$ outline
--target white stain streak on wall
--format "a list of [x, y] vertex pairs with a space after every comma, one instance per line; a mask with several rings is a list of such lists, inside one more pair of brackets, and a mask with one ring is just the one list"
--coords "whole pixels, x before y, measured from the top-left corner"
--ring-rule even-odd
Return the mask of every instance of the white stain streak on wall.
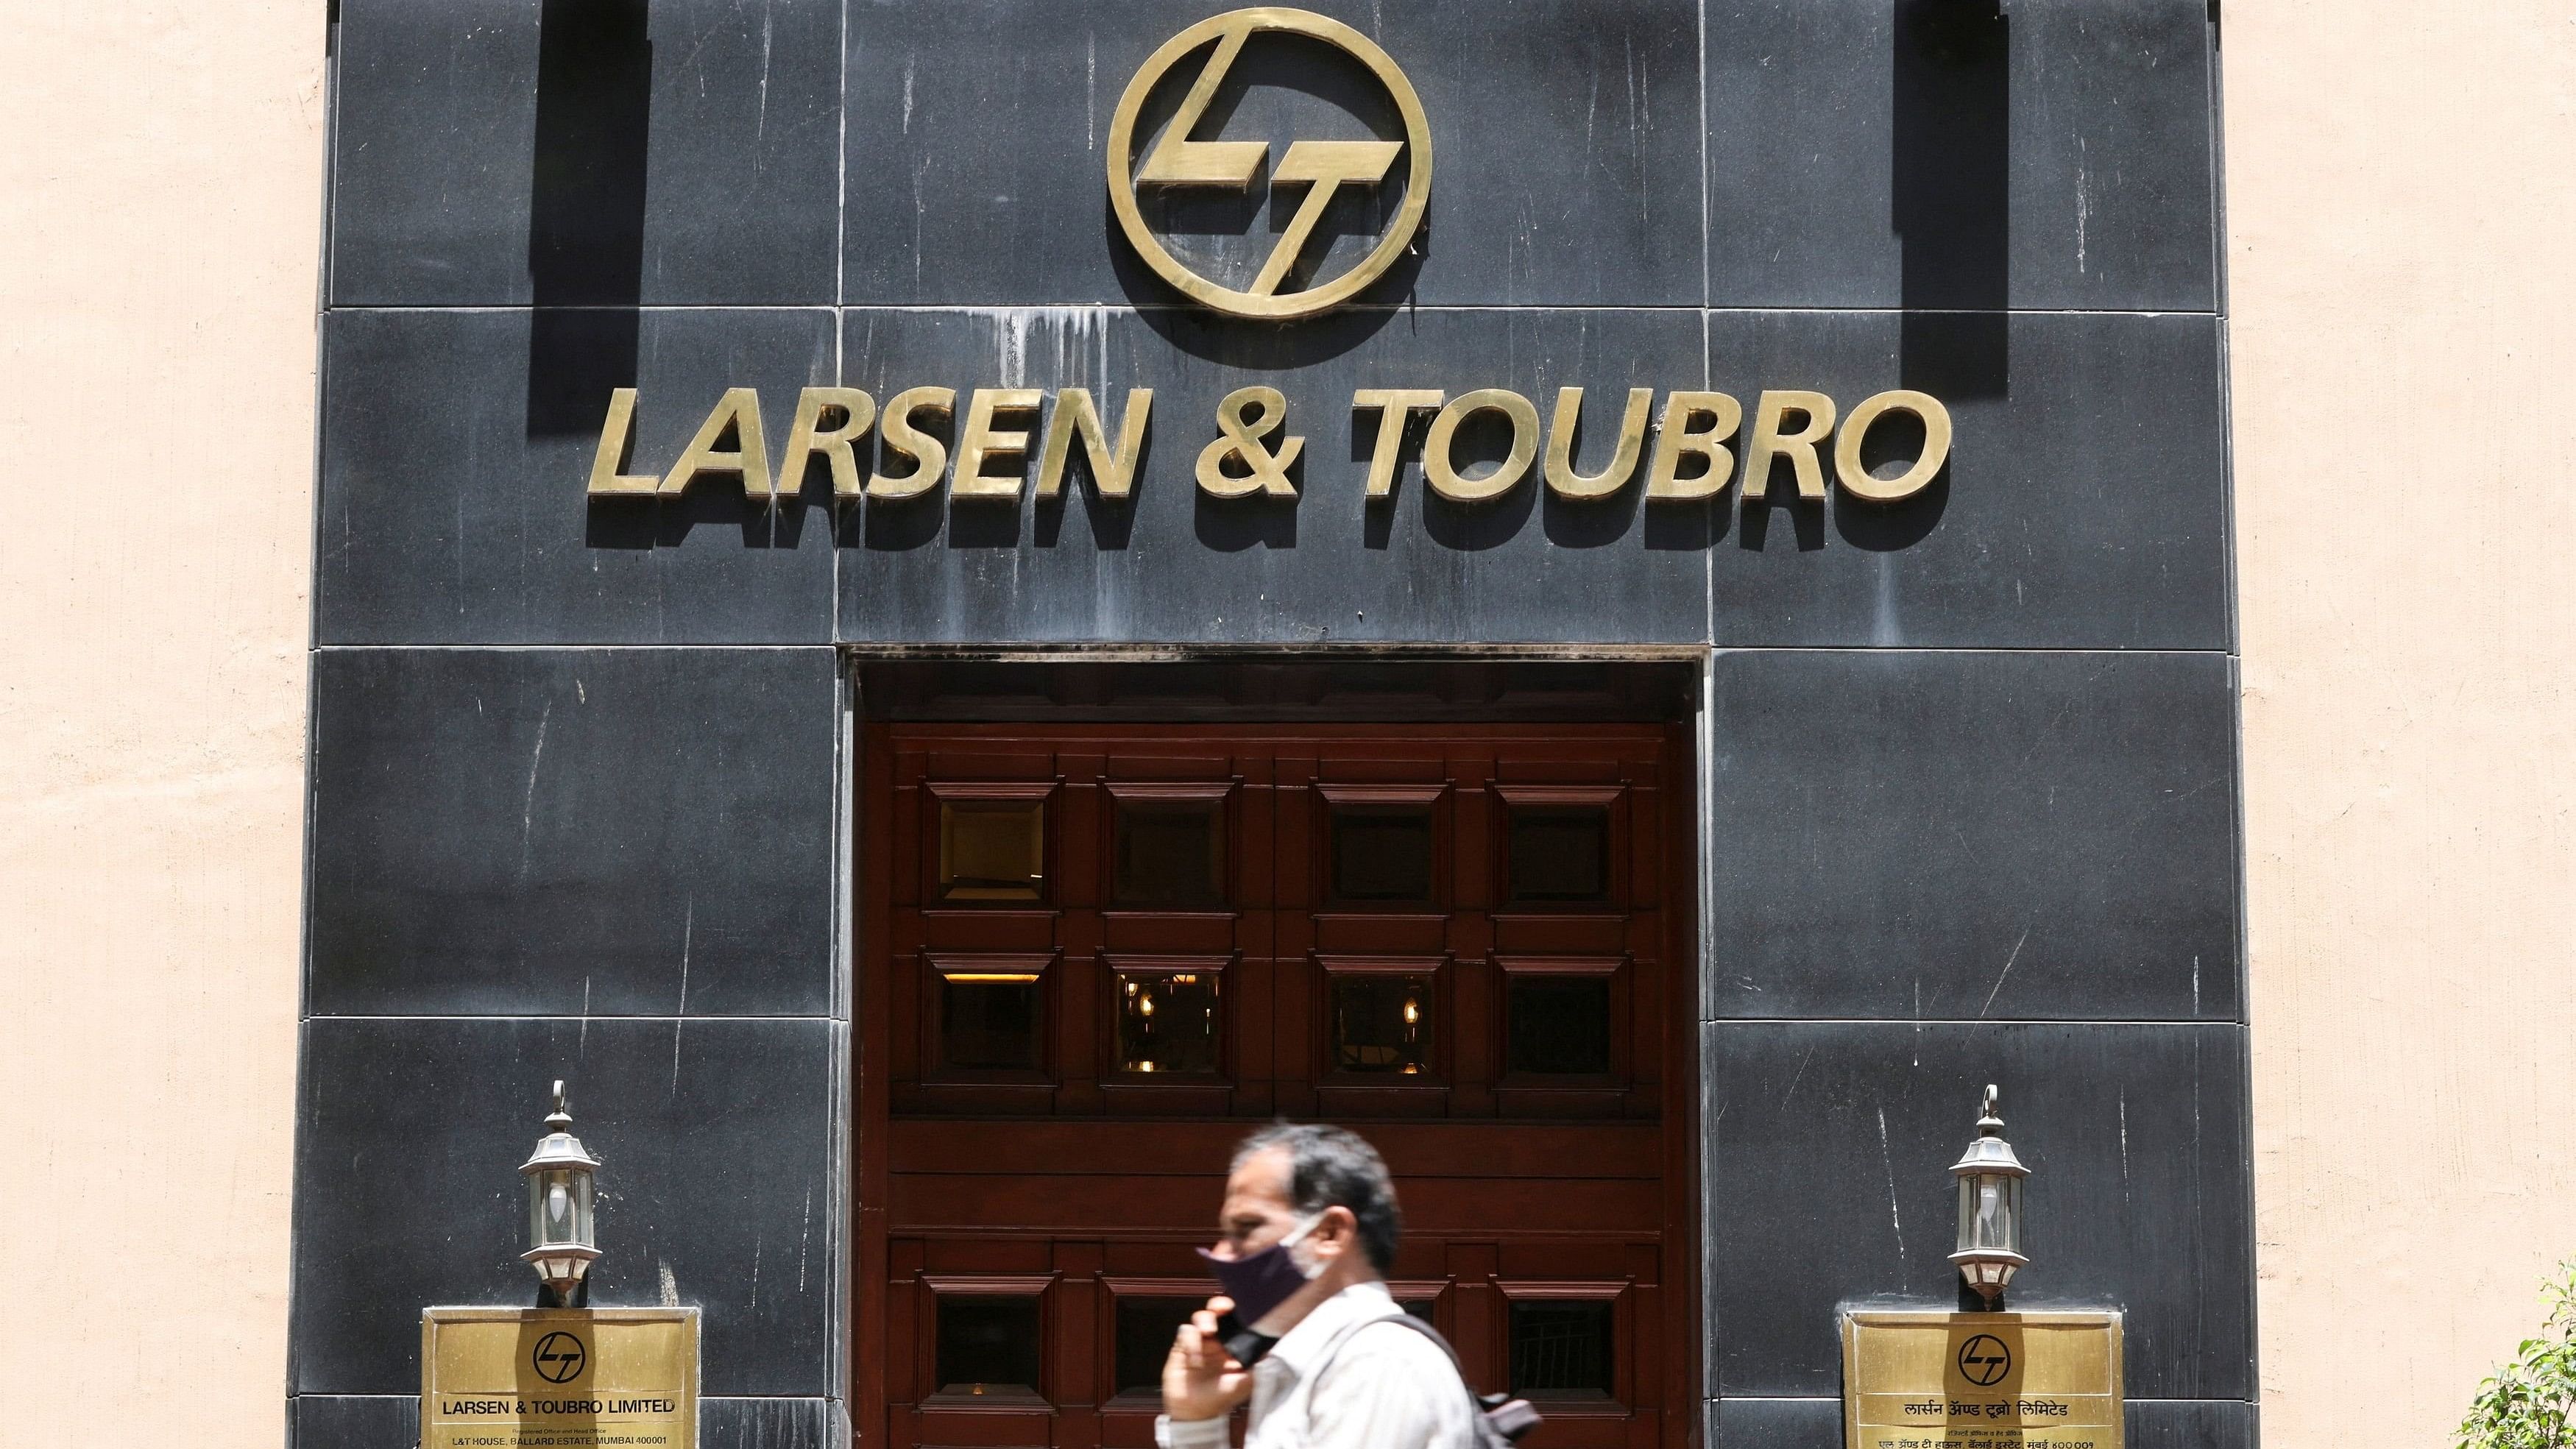
[[313, 438], [314, 334], [324, 112], [322, 7], [303, 0], [138, 4], [16, 6], [7, 21], [11, 82], [0, 90], [0, 189], [12, 221], [0, 233], [0, 443], [12, 458], [11, 521], [0, 541], [0, 1065], [0, 1374], [8, 1443], [142, 1446], [181, 1436], [228, 1449], [282, 1444]]
[[2539, 1324], [2535, 1285], [2552, 1260], [2576, 1253], [2576, 643], [2576, 423], [2567, 388], [2576, 371], [2576, 172], [2576, 25], [2562, 0], [2235, 0], [2225, 8], [2226, 139], [2242, 630], [2264, 1442], [2316, 1446], [2367, 1436], [2390, 1444], [2445, 1444], [2477, 1382]]

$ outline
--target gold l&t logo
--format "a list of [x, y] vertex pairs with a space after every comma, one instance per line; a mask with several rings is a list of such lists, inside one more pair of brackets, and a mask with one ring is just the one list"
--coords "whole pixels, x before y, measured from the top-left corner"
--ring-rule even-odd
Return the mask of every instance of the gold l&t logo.
[[[1233, 316], [1279, 320], [1315, 315], [1350, 299], [1389, 270], [1421, 226], [1429, 198], [1432, 150], [1426, 115], [1407, 78], [1383, 49], [1357, 30], [1328, 17], [1292, 8], [1263, 6], [1230, 11], [1189, 27], [1164, 44], [1140, 66], [1118, 103], [1108, 138], [1107, 169], [1112, 208], [1136, 253], [1165, 281], [1201, 304]], [[1147, 222], [1139, 202], [1140, 188], [1204, 187], [1248, 191], [1259, 181], [1270, 153], [1267, 142], [1193, 139], [1227, 74], [1252, 36], [1275, 31], [1321, 41], [1350, 55], [1372, 74], [1392, 102], [1406, 134], [1403, 140], [1297, 140], [1288, 147], [1270, 176], [1274, 184], [1302, 185], [1307, 192], [1252, 282], [1238, 291], [1199, 275], [1175, 257]], [[1404, 196], [1392, 223], [1358, 265], [1303, 290], [1281, 293], [1336, 193], [1344, 186], [1384, 186], [1400, 159], [1407, 161]], [[1177, 63], [1205, 48], [1210, 53], [1141, 168], [1135, 162], [1136, 131], [1146, 100]]]

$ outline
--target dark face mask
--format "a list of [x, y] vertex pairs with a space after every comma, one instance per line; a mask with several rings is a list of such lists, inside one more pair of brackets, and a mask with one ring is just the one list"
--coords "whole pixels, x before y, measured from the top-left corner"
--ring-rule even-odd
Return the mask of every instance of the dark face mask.
[[1265, 1318], [1321, 1272], [1320, 1264], [1312, 1273], [1300, 1266], [1290, 1250], [1320, 1222], [1320, 1214], [1301, 1224], [1276, 1244], [1237, 1259], [1220, 1259], [1204, 1249], [1199, 1250], [1224, 1294], [1235, 1302], [1233, 1317], [1247, 1327]]

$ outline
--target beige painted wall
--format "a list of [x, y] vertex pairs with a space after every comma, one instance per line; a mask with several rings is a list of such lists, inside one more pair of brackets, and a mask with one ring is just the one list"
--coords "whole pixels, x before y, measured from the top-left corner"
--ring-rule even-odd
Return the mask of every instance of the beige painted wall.
[[[2274, 1446], [2336, 1443], [2365, 1403], [2378, 1439], [2436, 1444], [2476, 1382], [2536, 1320], [2532, 1286], [2576, 1243], [2576, 729], [2576, 438], [2557, 397], [2576, 374], [2576, 17], [2565, 0], [2233, 0], [2225, 34], [2266, 1438]], [[0, 973], [0, 1151], [0, 1381], [12, 1439], [90, 1444], [281, 1441], [322, 92], [320, 4], [37, 4], [13, 7], [0, 146], [0, 443], [18, 463], [16, 521], [0, 542]]]
[[2247, 812], [2264, 1431], [2271, 1446], [2331, 1445], [2359, 1430], [2392, 1446], [2444, 1443], [2478, 1381], [2539, 1323], [2536, 1284], [2553, 1260], [2576, 1253], [2576, 424], [2566, 402], [2576, 362], [2576, 10], [2563, 0], [2230, 0], [2224, 41]]
[[313, 428], [313, 325], [321, 202], [323, 4], [34, 1], [5, 7], [0, 123], [0, 442], [13, 509], [0, 548], [0, 1117], [0, 1437], [9, 1444], [258, 1446], [282, 1443]]

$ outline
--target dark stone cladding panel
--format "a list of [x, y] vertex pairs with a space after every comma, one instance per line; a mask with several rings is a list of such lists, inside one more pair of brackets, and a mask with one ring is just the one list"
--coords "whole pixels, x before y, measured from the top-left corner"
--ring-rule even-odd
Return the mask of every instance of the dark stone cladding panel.
[[2212, 8], [2205, 0], [1778, 0], [1708, 0], [1706, 45], [1711, 305], [1985, 307], [2210, 311], [2216, 296]]
[[[1737, 1398], [1711, 1401], [1708, 1406], [1709, 1441], [1714, 1449], [1841, 1449], [1845, 1444], [1841, 1400], [1833, 1398], [1758, 1399]], [[2126, 1403], [2124, 1449], [2254, 1449], [2256, 1412], [2252, 1403], [2232, 1400], [2131, 1400]]]
[[[1712, 552], [1716, 642], [1723, 645], [2226, 649], [2231, 643], [2221, 347], [2216, 320], [2205, 316], [2035, 314], [1930, 317], [1868, 312], [1717, 313], [1710, 315], [1711, 385], [1742, 399], [1749, 417], [1762, 388], [1822, 390], [1846, 410], [1882, 389], [1913, 387], [1943, 400], [1956, 432], [1948, 469], [1914, 498], [1893, 505], [1855, 501], [1838, 488], [1825, 506], [1796, 504], [1789, 467], [1774, 464], [1766, 505], [1721, 514], [1733, 530]], [[1882, 426], [1896, 463], [1916, 456], [1902, 416]]]
[[526, 1212], [517, 1167], [541, 1132], [548, 1080], [567, 1079], [578, 1137], [601, 1159], [600, 1258], [591, 1275], [594, 1306], [655, 1305], [667, 1294], [704, 1308], [702, 1390], [710, 1396], [823, 1396], [834, 1391], [838, 1232], [833, 1148], [835, 1026], [826, 1020], [314, 1019], [306, 1023], [299, 1111], [291, 1384], [298, 1394], [417, 1394], [420, 1309], [426, 1304], [535, 1303], [536, 1281], [520, 1261]]
[[[1531, 0], [1461, 5], [1449, 0], [1313, 0], [1308, 6], [1372, 35], [1410, 79], [1426, 111], [1435, 161], [1427, 232], [1368, 296], [1421, 303], [1698, 306], [1702, 300], [1698, 13], [1691, 0]], [[1185, 27], [1225, 8], [1180, 0], [897, 0], [850, 8], [845, 299], [849, 303], [1162, 303], [1179, 297], [1134, 256], [1107, 207], [1105, 149], [1116, 105], [1142, 61]], [[1333, 52], [1274, 37], [1250, 45], [1198, 139], [1268, 140], [1273, 166], [1292, 140], [1403, 134], [1372, 81]], [[1162, 234], [1206, 276], [1247, 280], [1286, 221], [1289, 191], [1272, 191], [1266, 220], [1258, 199], [1189, 196]], [[1385, 196], [1337, 210], [1326, 224], [1340, 233], [1316, 273], [1335, 276], [1375, 243]], [[1201, 62], [1182, 58], [1153, 117], [1164, 117]]]
[[2234, 671], [2226, 655], [1851, 650], [1720, 652], [1716, 655], [1712, 709], [1710, 937], [1717, 964], [1707, 983], [1711, 1016], [1757, 1018], [2235, 1020], [2240, 1014]]
[[833, 651], [813, 650], [323, 650], [315, 656], [308, 1011], [316, 1015], [586, 1014], [819, 1015], [831, 1011], [834, 777], [838, 698]]
[[366, 1395], [303, 1394], [289, 1398], [289, 1449], [418, 1449], [420, 1414], [419, 1387], [416, 1382], [409, 1392]]
[[2124, 1449], [2253, 1449], [2257, 1442], [2258, 1411], [2254, 1403], [2242, 1400], [2131, 1400], [2126, 1404]]
[[[1560, 385], [1584, 385], [1590, 426], [1577, 465], [1600, 469], [1629, 387], [1696, 388], [1702, 367], [1698, 313], [1642, 310], [1359, 309], [1293, 328], [1252, 327], [1182, 311], [1066, 308], [986, 311], [851, 310], [844, 319], [845, 379], [881, 400], [916, 384], [959, 388], [1007, 385], [1083, 385], [1122, 415], [1129, 386], [1153, 387], [1151, 439], [1130, 504], [1105, 502], [1080, 478], [1052, 503], [959, 501], [942, 494], [850, 511], [842, 520], [841, 625], [844, 639], [872, 641], [1129, 640], [1299, 645], [1350, 642], [1692, 642], [1705, 639], [1705, 538], [1696, 523], [1641, 505], [1642, 482], [1603, 502], [1569, 503], [1541, 492], [1539, 463], [1504, 500], [1465, 506], [1430, 497], [1418, 459], [1429, 415], [1415, 418], [1394, 499], [1372, 506], [1363, 493], [1379, 415], [1351, 408], [1357, 387], [1515, 388], [1535, 403], [1544, 433]], [[1287, 432], [1305, 437], [1298, 499], [1219, 499], [1195, 487], [1199, 451], [1218, 437], [1217, 402], [1233, 389], [1257, 382], [1279, 387], [1288, 402]], [[1500, 458], [1504, 440], [1462, 431], [1459, 462]]]
[[[326, 318], [322, 472], [317, 545], [317, 637], [322, 644], [829, 643], [833, 564], [829, 520], [799, 503], [772, 510], [749, 507], [738, 487], [705, 482], [680, 501], [587, 498], [586, 487], [612, 386], [639, 386], [631, 467], [669, 466], [728, 386], [756, 386], [775, 418], [769, 452], [777, 453], [799, 388], [831, 381], [835, 364], [830, 310], [646, 310], [640, 313], [491, 311], [335, 311]], [[633, 372], [605, 375], [590, 364], [619, 346], [634, 349]]]
[[839, 0], [439, 0], [342, 0], [338, 10], [331, 293], [334, 305], [500, 305], [532, 303], [828, 304], [835, 300], [838, 235], [842, 5]]
[[[701, 1398], [699, 1444], [702, 1449], [836, 1449], [849, 1443], [835, 1401], [819, 1398]], [[304, 1395], [292, 1400], [292, 1449], [415, 1449], [419, 1438], [419, 1399], [415, 1396], [354, 1396]]]
[[1846, 1449], [1841, 1402], [1838, 1398], [1731, 1398], [1707, 1400], [1705, 1425], [1707, 1442], [1715, 1449]]
[[2232, 1024], [1720, 1023], [1704, 1027], [1706, 1219], [1710, 1225], [1710, 1393], [1727, 1399], [1831, 1396], [1840, 1392], [1837, 1307], [1956, 1307], [1954, 1194], [1947, 1168], [1971, 1138], [1982, 1085], [1999, 1083], [2009, 1139], [2032, 1172], [2025, 1193], [2027, 1267], [2009, 1301], [2018, 1308], [2115, 1308], [2124, 1311], [2127, 1392], [2140, 1399], [2245, 1399], [2252, 1391], [2252, 1230], [2243, 1029]]
[[845, 1449], [853, 1442], [841, 1404], [833, 1400], [809, 1397], [708, 1399], [702, 1402], [699, 1449]]

